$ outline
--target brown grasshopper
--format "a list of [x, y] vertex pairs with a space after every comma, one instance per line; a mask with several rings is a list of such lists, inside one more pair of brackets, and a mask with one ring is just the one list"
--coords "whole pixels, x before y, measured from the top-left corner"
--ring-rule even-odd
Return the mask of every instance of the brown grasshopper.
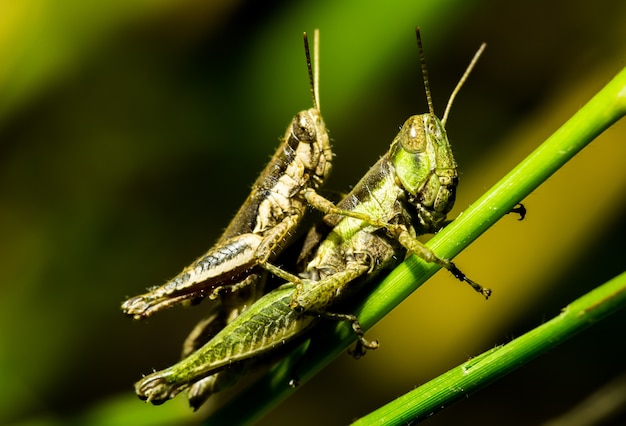
[[[336, 313], [337, 303], [364, 283], [401, 262], [409, 251], [427, 261], [438, 263], [453, 273], [455, 277], [469, 284], [487, 298], [491, 292], [467, 278], [450, 260], [440, 258], [415, 238], [419, 235], [435, 232], [440, 229], [454, 203], [458, 179], [456, 163], [444, 127], [452, 100], [474, 65], [484, 46], [479, 50], [450, 98], [443, 120], [439, 120], [434, 114], [419, 32], [418, 41], [429, 108], [429, 113], [410, 117], [404, 124], [385, 155], [376, 163], [345, 198], [336, 206], [311, 191], [307, 191], [307, 200], [316, 208], [328, 213], [323, 222], [331, 229], [319, 243], [313, 231], [314, 246], [305, 269], [299, 277], [267, 264], [269, 271], [289, 282], [261, 298], [219, 332], [203, 346], [172, 367], [150, 374], [136, 383], [135, 390], [140, 398], [156, 404], [164, 402], [188, 388], [190, 403], [196, 409], [210, 394], [230, 384], [216, 379], [228, 377], [231, 381], [262, 360], [280, 358], [286, 348], [306, 337], [308, 331], [322, 318], [350, 321], [358, 339], [355, 357], [362, 355], [365, 349], [375, 349], [378, 344], [365, 339], [357, 318], [353, 314]], [[214, 387], [198, 393], [195, 385], [206, 380], [213, 380]]]
[[212, 329], [218, 330], [231, 318], [238, 315], [244, 308], [262, 295], [267, 272], [263, 267], [265, 263], [273, 261], [290, 242], [307, 209], [304, 191], [317, 189], [329, 175], [332, 159], [332, 153], [327, 131], [319, 109], [318, 66], [318, 33], [316, 29], [315, 36], [315, 72], [312, 71], [308, 40], [305, 32], [304, 40], [313, 104], [313, 108], [298, 113], [292, 120], [278, 149], [253, 186], [250, 194], [220, 238], [210, 250], [162, 286], [152, 288], [146, 293], [129, 299], [122, 304], [122, 311], [136, 319], [144, 319], [155, 313], [185, 301], [198, 301], [208, 297], [214, 299], [220, 297], [221, 307], [211, 320], [198, 329], [197, 334], [213, 334]]

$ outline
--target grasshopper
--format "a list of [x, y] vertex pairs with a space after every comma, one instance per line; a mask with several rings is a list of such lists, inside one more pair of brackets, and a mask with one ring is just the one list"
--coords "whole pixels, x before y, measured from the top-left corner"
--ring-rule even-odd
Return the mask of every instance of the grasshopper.
[[197, 302], [205, 298], [215, 299], [221, 295], [222, 308], [219, 314], [223, 319], [208, 321], [218, 329], [222, 326], [217, 324], [233, 317], [262, 294], [267, 271], [262, 267], [265, 263], [275, 260], [284, 248], [288, 245], [307, 209], [304, 190], [318, 188], [328, 176], [331, 168], [332, 153], [328, 135], [319, 107], [319, 93], [318, 30], [315, 34], [315, 72], [312, 71], [308, 39], [305, 32], [304, 40], [313, 104], [313, 108], [298, 113], [292, 120], [278, 149], [253, 186], [250, 194], [220, 238], [211, 249], [176, 276], [161, 286], [150, 289], [147, 293], [129, 299], [122, 304], [122, 311], [136, 319], [146, 318], [157, 312], [185, 301]]
[[485, 47], [481, 46], [454, 91], [441, 121], [434, 114], [420, 36], [417, 28], [417, 38], [429, 112], [411, 117], [406, 121], [387, 152], [368, 172], [345, 198], [336, 206], [312, 191], [306, 191], [306, 198], [312, 206], [327, 213], [323, 221], [330, 230], [322, 239], [318, 234], [319, 225], [310, 234], [310, 238], [321, 243], [304, 244], [318, 248], [303, 256], [310, 259], [300, 276], [295, 276], [270, 264], [265, 265], [269, 271], [289, 282], [259, 299], [246, 311], [232, 321], [203, 346], [175, 365], [147, 376], [135, 384], [136, 393], [142, 399], [159, 404], [190, 388], [190, 404], [196, 409], [207, 396], [206, 392], [199, 397], [193, 390], [194, 383], [215, 377], [224, 371], [240, 374], [263, 359], [274, 359], [281, 356], [286, 348], [306, 337], [308, 331], [324, 318], [349, 321], [357, 337], [357, 346], [353, 353], [356, 358], [363, 355], [366, 349], [375, 349], [379, 343], [366, 340], [356, 316], [332, 311], [339, 301], [371, 279], [401, 262], [409, 251], [429, 262], [436, 262], [452, 272], [455, 277], [466, 282], [487, 298], [491, 292], [466, 277], [450, 260], [440, 258], [415, 238], [419, 235], [436, 232], [443, 224], [454, 203], [458, 178], [456, 165], [444, 127], [452, 101]]

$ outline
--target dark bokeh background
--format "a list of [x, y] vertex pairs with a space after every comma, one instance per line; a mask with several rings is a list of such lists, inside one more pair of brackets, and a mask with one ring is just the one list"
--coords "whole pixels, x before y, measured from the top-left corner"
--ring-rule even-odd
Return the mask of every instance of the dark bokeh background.
[[[131, 386], [142, 374], [175, 362], [182, 341], [204, 308], [174, 309], [143, 323], [133, 323], [118, 310], [122, 300], [170, 277], [212, 245], [246, 195], [249, 186], [272, 153], [294, 113], [311, 105], [301, 40], [302, 31], [321, 30], [321, 106], [334, 143], [335, 167], [328, 187], [344, 190], [354, 183], [385, 150], [406, 117], [426, 110], [413, 27], [421, 25], [436, 110], [441, 114], [451, 91], [481, 41], [489, 48], [456, 101], [447, 126], [462, 174], [454, 217], [536, 147], [626, 64], [626, 3], [617, 0], [554, 2], [438, 1], [248, 2], [184, 0], [116, 1], [44, 0], [2, 3], [0, 23], [0, 423], [27, 425], [88, 424], [198, 424], [206, 413], [191, 415], [182, 397], [156, 408], [137, 401]], [[530, 213], [523, 223], [507, 217], [456, 259], [466, 273], [495, 291], [487, 303], [441, 272], [368, 334], [381, 340], [381, 349], [356, 363], [345, 355], [265, 419], [263, 424], [345, 424], [474, 355], [521, 334], [557, 314], [561, 307], [624, 269], [625, 127], [621, 122], [599, 138], [525, 201]], [[514, 374], [430, 419], [428, 424], [537, 424], [560, 414], [623, 371], [625, 313], [614, 316]]]

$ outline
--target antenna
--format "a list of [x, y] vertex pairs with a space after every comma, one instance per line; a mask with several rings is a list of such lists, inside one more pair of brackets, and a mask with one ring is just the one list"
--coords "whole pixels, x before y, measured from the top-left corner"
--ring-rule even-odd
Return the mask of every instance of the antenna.
[[320, 110], [319, 97], [319, 29], [314, 29], [314, 62], [312, 68], [311, 61], [311, 57], [307, 33], [305, 31], [303, 34], [305, 51], [311, 91], [314, 109]]
[[420, 60], [421, 68], [428, 106], [431, 116], [435, 116], [431, 94], [429, 84], [427, 68], [425, 62], [425, 58], [420, 32], [420, 28], [416, 26], [416, 35]]
[[444, 113], [443, 118], [441, 122], [444, 127], [448, 117], [453, 101], [460, 89], [467, 79], [470, 73], [476, 64], [479, 58], [483, 52], [486, 47], [486, 43], [482, 43], [478, 50], [475, 54], [473, 58], [467, 68], [457, 85], [453, 91], [450, 97]]

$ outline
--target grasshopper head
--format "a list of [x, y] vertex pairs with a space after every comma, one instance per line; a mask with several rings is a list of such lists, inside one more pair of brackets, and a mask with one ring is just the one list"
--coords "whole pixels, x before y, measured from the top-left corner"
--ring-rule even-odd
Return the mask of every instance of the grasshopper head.
[[332, 160], [332, 154], [328, 132], [319, 110], [314, 107], [305, 111], [299, 112], [294, 118], [290, 127], [293, 141], [298, 144], [293, 148], [299, 153], [298, 158], [304, 167], [312, 171], [313, 175], [324, 181], [330, 172]]
[[456, 188], [458, 181], [456, 165], [445, 129], [438, 118], [432, 114], [427, 113], [410, 117], [404, 124], [398, 135], [392, 143], [390, 158], [395, 170], [396, 178], [409, 195], [409, 202], [417, 208], [419, 219], [422, 225], [430, 231], [436, 231], [454, 204]]

